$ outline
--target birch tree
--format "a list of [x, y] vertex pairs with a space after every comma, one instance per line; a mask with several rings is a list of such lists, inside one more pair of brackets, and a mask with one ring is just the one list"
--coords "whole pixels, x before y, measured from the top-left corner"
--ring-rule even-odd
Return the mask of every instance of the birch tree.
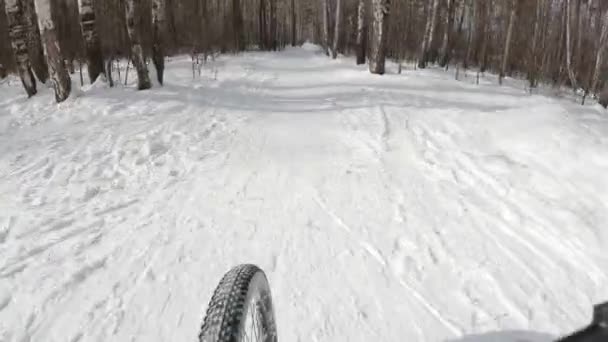
[[46, 83], [49, 77], [48, 68], [41, 43], [41, 39], [37, 16], [35, 11], [34, 0], [25, 0], [24, 4], [28, 26], [28, 43], [27, 43], [30, 59], [32, 64], [32, 68], [36, 76], [41, 83]]
[[36, 84], [33, 73], [31, 69], [31, 64], [27, 48], [27, 32], [28, 30], [26, 14], [24, 11], [23, 0], [5, 0], [5, 9], [10, 39], [15, 61], [17, 65], [17, 71], [29, 98], [37, 93]]
[[151, 88], [151, 84], [146, 63], [144, 58], [142, 45], [141, 44], [141, 35], [139, 31], [141, 26], [142, 6], [142, 0], [126, 0], [125, 7], [127, 30], [130, 41], [131, 49], [131, 59], [135, 68], [137, 73], [138, 83], [137, 89], [142, 90]]
[[538, 62], [538, 43], [540, 32], [540, 23], [542, 19], [543, 13], [544, 4], [544, 0], [537, 0], [535, 11], [536, 12], [535, 17], [532, 40], [531, 44], [529, 61], [528, 74], [529, 85], [531, 89], [537, 86], [537, 82]]
[[41, 32], [42, 44], [46, 55], [50, 79], [54, 88], [55, 98], [57, 102], [63, 102], [69, 97], [71, 90], [71, 80], [65, 65], [60, 45], [58, 39], [55, 23], [52, 17], [51, 6], [50, 0], [36, 0], [35, 3]]
[[335, 59], [337, 58], [340, 33], [340, 29], [341, 9], [341, 0], [336, 0], [335, 22], [334, 33], [332, 51], [332, 58]]
[[326, 55], [330, 56], [329, 55], [329, 47], [330, 49], [329, 42], [329, 5], [328, 0], [320, 0], [321, 2], [323, 17], [323, 46], [325, 50]]
[[233, 28], [232, 26], [234, 36], [235, 48], [236, 51], [241, 51], [244, 49], [243, 28], [243, 20], [240, 0], [232, 0], [232, 14]]
[[565, 5], [564, 3], [566, 14], [566, 68], [570, 81], [571, 87], [576, 87], [576, 77], [573, 70], [572, 65], [572, 45], [573, 47], [572, 40], [572, 20], [571, 16], [572, 8], [570, 0], [566, 0]]
[[[602, 20], [601, 27], [601, 33], [598, 42], [596, 52], [595, 60], [595, 64], [592, 78], [591, 83], [591, 92], [596, 94], [598, 85], [601, 68], [603, 61], [603, 56], [607, 46], [608, 40], [608, 11], [606, 11]], [[601, 103], [605, 108], [608, 104], [608, 93], [606, 88], [601, 92], [605, 95]], [[606, 84], [608, 85], [608, 81]]]
[[440, 60], [439, 62], [440, 66], [445, 67], [449, 63], [450, 57], [450, 38], [454, 17], [455, 12], [454, 7], [454, 0], [446, 0], [447, 13], [444, 20], [444, 31], [443, 40], [440, 52]]
[[296, 0], [291, 0], [291, 23], [290, 21], [291, 27], [291, 44], [294, 48], [297, 44], [297, 15]]
[[509, 59], [513, 29], [514, 24], [516, 19], [517, 9], [517, 0], [511, 0], [511, 8], [508, 22], [508, 26], [504, 46], [501, 67], [499, 77], [499, 82], [501, 85], [504, 77], [505, 77], [506, 73], [507, 66]]
[[366, 59], [367, 41], [367, 36], [365, 28], [366, 26], [366, 5], [365, 0], [358, 0], [357, 17], [357, 21], [356, 44], [356, 61], [357, 65], [364, 64]]
[[259, 45], [265, 49], [269, 49], [270, 44], [268, 40], [267, 21], [266, 0], [259, 0], [258, 23], [259, 21]]
[[152, 5], [152, 27], [153, 31], [152, 54], [152, 58], [157, 74], [157, 80], [162, 86], [164, 79], [164, 48], [163, 39], [165, 31], [165, 0], [153, 0]]
[[80, 21], [80, 26], [84, 42], [87, 64], [87, 68], [90, 82], [93, 83], [104, 70], [102, 52], [96, 25], [96, 20], [94, 8], [94, 0], [78, 0], [79, 17]]
[[420, 68], [425, 68], [428, 61], [430, 57], [430, 51], [432, 48], [434, 34], [434, 30], [436, 25], [436, 20], [438, 12], [439, 4], [439, 0], [431, 0], [432, 3], [426, 25], [425, 34], [421, 45], [419, 61], [418, 66]]
[[369, 61], [369, 68], [371, 73], [376, 74], [385, 74], [386, 45], [389, 9], [390, 4], [388, 0], [372, 0], [373, 12], [372, 37]]

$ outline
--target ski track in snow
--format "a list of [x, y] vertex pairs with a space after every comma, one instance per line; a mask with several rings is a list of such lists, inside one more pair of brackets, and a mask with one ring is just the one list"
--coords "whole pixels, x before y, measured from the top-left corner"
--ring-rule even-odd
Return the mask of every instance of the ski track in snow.
[[589, 322], [591, 304], [608, 299], [608, 234], [604, 226], [608, 220], [608, 116], [594, 105], [582, 107], [567, 100], [526, 94], [515, 86], [497, 87], [485, 79], [482, 86], [452, 80], [452, 74], [436, 70], [408, 71], [375, 77], [348, 59], [330, 61], [311, 45], [278, 53], [248, 53], [241, 56], [224, 56], [206, 66], [202, 77], [193, 80], [188, 58], [172, 58], [167, 65], [166, 86], [136, 93], [133, 87], [109, 89], [101, 84], [88, 86], [63, 104], [55, 105], [49, 89], [27, 101], [16, 78], [0, 86], [0, 341], [194, 341], [213, 289], [225, 271], [237, 263], [255, 263], [265, 269], [271, 284], [281, 341], [511, 341], [517, 338], [543, 342]]

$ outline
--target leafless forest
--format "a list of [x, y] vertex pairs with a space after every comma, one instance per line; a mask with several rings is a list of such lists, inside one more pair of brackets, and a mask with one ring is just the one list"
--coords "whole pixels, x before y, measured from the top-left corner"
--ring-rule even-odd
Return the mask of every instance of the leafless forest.
[[[329, 58], [336, 58], [339, 53], [353, 57], [353, 63], [368, 63], [370, 72], [380, 74], [385, 73], [385, 59], [414, 62], [420, 69], [434, 64], [446, 68], [473, 69], [497, 74], [500, 83], [506, 75], [526, 79], [531, 90], [541, 84], [572, 87], [580, 94], [581, 101], [590, 96], [597, 97], [604, 106], [608, 105], [608, 88], [605, 52], [608, 38], [608, 1], [602, 0], [0, 0], [0, 78], [10, 73], [19, 74], [28, 96], [36, 95], [36, 82], [52, 82], [58, 102], [67, 99], [71, 88], [69, 74], [85, 69], [89, 78], [80, 82], [91, 82], [101, 75], [112, 86], [116, 77], [114, 69], [115, 60], [128, 59], [137, 71], [138, 89], [148, 89], [153, 82], [163, 83], [164, 56], [189, 53], [196, 64], [220, 53], [236, 53], [246, 50], [275, 50], [309, 41], [323, 45]], [[152, 81], [147, 70], [156, 67], [158, 79]]]

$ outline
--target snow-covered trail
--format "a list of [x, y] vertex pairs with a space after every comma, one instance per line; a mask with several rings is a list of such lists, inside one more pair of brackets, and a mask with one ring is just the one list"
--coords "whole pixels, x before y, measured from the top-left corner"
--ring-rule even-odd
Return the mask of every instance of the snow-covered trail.
[[588, 322], [592, 303], [608, 299], [608, 157], [608, 117], [594, 106], [581, 107], [562, 99], [526, 95], [516, 88], [453, 81], [450, 74], [433, 70], [374, 76], [347, 60], [331, 61], [310, 46], [277, 53], [250, 53], [237, 57], [220, 57], [209, 78], [192, 80], [189, 60], [177, 57], [168, 64], [166, 87], [143, 91], [92, 87], [62, 105], [55, 105], [48, 90], [28, 102], [16, 80], [0, 86], [0, 341], [195, 341], [206, 304], [222, 274], [237, 263], [256, 263], [267, 272], [273, 293], [281, 341], [511, 341], [519, 329], [528, 340], [544, 341]]

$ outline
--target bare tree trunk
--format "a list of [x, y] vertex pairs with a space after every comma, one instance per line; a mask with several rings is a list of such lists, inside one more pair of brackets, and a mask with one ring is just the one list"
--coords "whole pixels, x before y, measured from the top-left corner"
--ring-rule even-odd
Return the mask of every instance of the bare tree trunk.
[[335, 19], [334, 34], [332, 52], [332, 58], [335, 59], [337, 58], [340, 32], [341, 6], [341, 0], [336, 0], [336, 8]]
[[449, 63], [450, 57], [450, 38], [454, 17], [455, 12], [454, 7], [453, 0], [447, 0], [447, 14], [445, 18], [445, 27], [442, 45], [440, 55], [441, 53], [440, 62], [439, 61], [440, 66], [445, 67]]
[[260, 48], [267, 49], [265, 50], [269, 49], [269, 46], [267, 34], [267, 27], [266, 4], [266, 0], [260, 0], [259, 5], [259, 22]]
[[502, 58], [501, 68], [499, 76], [499, 82], [501, 85], [504, 77], [505, 77], [510, 51], [512, 37], [512, 33], [517, 11], [517, 0], [513, 0], [511, 4], [511, 10], [509, 18], [508, 27], [504, 46], [504, 50]]
[[141, 39], [139, 30], [141, 21], [142, 10], [141, 9], [141, 0], [126, 0], [126, 14], [127, 30], [131, 45], [131, 56], [133, 64], [136, 69], [138, 78], [138, 89], [143, 90], [151, 88], [151, 84], [143, 53], [143, 49], [141, 43]]
[[599, 76], [601, 71], [601, 67], [603, 60], [603, 55], [606, 48], [606, 44], [608, 39], [608, 11], [604, 13], [603, 21], [601, 27], [601, 34], [597, 46], [594, 70], [590, 89], [591, 93], [597, 93], [597, 88], [599, 80]]
[[51, 14], [51, 0], [36, 0], [35, 4], [41, 31], [41, 35], [48, 65], [50, 78], [54, 88], [56, 102], [64, 101], [69, 97], [71, 90], [71, 80], [66, 68], [58, 39], [54, 21]]
[[329, 5], [328, 0], [321, 0], [321, 2], [323, 13], [323, 44], [325, 51], [326, 55], [330, 56], [329, 55], [329, 47], [330, 49], [329, 42]]
[[34, 0], [25, 0], [24, 5], [25, 15], [29, 26], [28, 33], [28, 49], [33, 70], [36, 76], [41, 83], [46, 83], [49, 77], [48, 72], [48, 68], [44, 54], [44, 52], [41, 41], [40, 32], [38, 24], [38, 19], [35, 10]]
[[372, 74], [385, 74], [386, 44], [388, 29], [389, 0], [372, 0], [373, 12], [372, 35], [372, 42], [369, 61], [369, 69]]
[[29, 98], [37, 93], [36, 84], [31, 68], [30, 60], [27, 49], [27, 30], [28, 30], [26, 14], [24, 11], [23, 0], [5, 0], [5, 8], [7, 19], [10, 39], [18, 72], [27, 94]]
[[152, 5], [152, 24], [153, 34], [152, 57], [153, 63], [157, 72], [157, 79], [160, 85], [163, 85], [164, 75], [164, 44], [163, 39], [165, 32], [165, 0], [153, 0]]
[[105, 71], [105, 73], [109, 86], [113, 88], [114, 84], [112, 72], [113, 57], [106, 60]]
[[467, 33], [467, 42], [465, 55], [463, 61], [463, 67], [465, 70], [469, 68], [469, 63], [472, 51], [473, 40], [474, 32], [474, 25], [472, 22], [473, 14], [475, 11], [474, 7], [476, 3], [472, 0], [466, 0], [465, 6], [468, 11], [469, 15], [469, 23]]
[[419, 68], [425, 68], [427, 63], [431, 57], [431, 52], [433, 41], [434, 32], [439, 4], [439, 0], [432, 0], [432, 6], [430, 10], [426, 25], [425, 33], [422, 44], [420, 54], [418, 65]]
[[572, 8], [570, 0], [566, 0], [565, 4], [566, 8], [565, 7], [566, 13], [566, 67], [571, 87], [576, 88], [576, 77], [573, 70], [572, 65], [572, 36], [571, 29], [572, 31], [571, 14]]
[[294, 48], [297, 44], [297, 27], [296, 4], [295, 0], [291, 0], [291, 44]]
[[94, 83], [97, 78], [103, 71], [103, 60], [99, 38], [96, 26], [96, 19], [94, 9], [94, 0], [78, 0], [81, 30], [84, 41], [85, 48], [87, 59], [87, 66], [90, 82]]
[[434, 37], [435, 29], [437, 20], [439, 5], [439, 0], [433, 0], [433, 6], [431, 16], [431, 20], [430, 33], [428, 37], [428, 42], [427, 46], [428, 56], [429, 57], [434, 61], [436, 57], [436, 50], [433, 49]]
[[244, 50], [243, 25], [243, 20], [241, 8], [240, 0], [232, 0], [232, 12], [233, 30], [235, 47], [236, 51], [240, 51]]
[[277, 26], [277, 0], [270, 0], [270, 32], [271, 46], [273, 51], [277, 51], [278, 47]]
[[582, 45], [583, 37], [583, 19], [582, 10], [583, 0], [577, 0], [577, 10], [576, 14], [577, 26], [577, 34], [576, 47], [574, 53], [575, 53], [574, 58], [574, 64], [578, 66], [581, 62]]
[[538, 67], [537, 54], [538, 39], [539, 35], [540, 25], [544, 0], [537, 0], [536, 13], [533, 32], [532, 42], [532, 46], [530, 50], [529, 64], [528, 69], [528, 75], [529, 85], [530, 89], [537, 87], [537, 73]]
[[601, 105], [605, 108], [608, 108], [608, 82], [606, 82], [600, 94], [599, 95], [598, 101], [600, 105]]
[[356, 61], [357, 65], [364, 64], [366, 59], [366, 55], [367, 45], [366, 47], [367, 36], [365, 28], [366, 27], [365, 18], [366, 18], [365, 7], [366, 7], [365, 0], [359, 0], [358, 6], [357, 17], [357, 27], [356, 46], [357, 52]]
[[481, 51], [480, 53], [481, 55], [480, 70], [483, 74], [487, 70], [488, 64], [488, 46], [490, 37], [489, 36], [489, 32], [491, 12], [487, 2], [479, 5], [483, 6], [482, 7], [482, 17], [483, 22]]

